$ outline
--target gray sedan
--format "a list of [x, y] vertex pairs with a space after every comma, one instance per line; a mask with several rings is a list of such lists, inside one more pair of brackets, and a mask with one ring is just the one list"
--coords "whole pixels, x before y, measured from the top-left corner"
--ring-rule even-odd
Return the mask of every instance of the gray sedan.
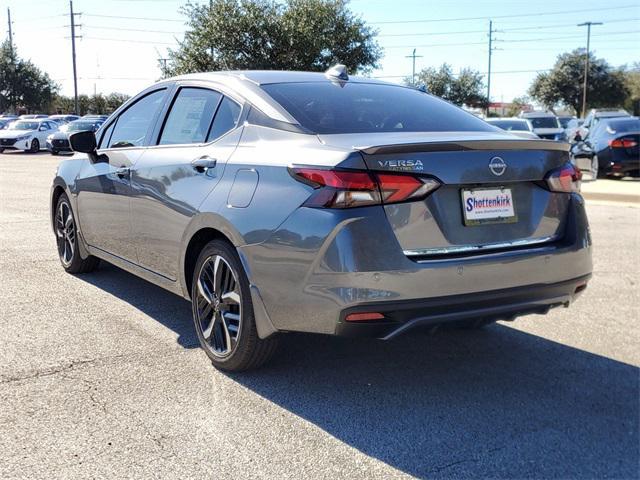
[[578, 173], [569, 162], [568, 144], [517, 138], [435, 97], [415, 89], [364, 78], [350, 77], [341, 65], [323, 73], [256, 71], [193, 74], [161, 81], [137, 95], [113, 113], [98, 131], [71, 134], [71, 146], [78, 154], [62, 162], [52, 185], [51, 216], [62, 267], [71, 274], [94, 271], [100, 260], [110, 262], [191, 301], [194, 323], [200, 344], [217, 368], [235, 371], [256, 367], [269, 359], [283, 333], [297, 331], [390, 339], [410, 329], [448, 324], [473, 327], [570, 304], [584, 290], [591, 275], [591, 242]]

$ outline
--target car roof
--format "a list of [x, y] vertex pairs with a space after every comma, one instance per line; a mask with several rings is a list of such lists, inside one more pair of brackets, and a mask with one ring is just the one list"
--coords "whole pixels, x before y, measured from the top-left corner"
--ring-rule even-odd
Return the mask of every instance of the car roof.
[[523, 112], [521, 115], [522, 118], [546, 117], [557, 117], [553, 113], [544, 111], [535, 111], [531, 112]]
[[512, 117], [490, 117], [485, 120], [487, 121], [515, 121], [526, 122], [526, 118]]
[[[222, 82], [226, 79], [234, 79], [251, 82], [256, 85], [262, 85], [279, 83], [329, 82], [338, 80], [327, 75], [323, 72], [287, 71], [269, 70], [240, 70], [238, 71], [226, 71], [194, 73], [171, 78], [170, 80], [208, 80]], [[352, 83], [373, 83], [387, 85], [401, 86], [401, 85], [383, 81], [367, 77], [355, 76], [349, 76], [347, 82]]]
[[595, 111], [594, 114], [595, 117], [630, 117], [631, 115], [627, 112], [624, 110], [606, 110], [602, 111]]

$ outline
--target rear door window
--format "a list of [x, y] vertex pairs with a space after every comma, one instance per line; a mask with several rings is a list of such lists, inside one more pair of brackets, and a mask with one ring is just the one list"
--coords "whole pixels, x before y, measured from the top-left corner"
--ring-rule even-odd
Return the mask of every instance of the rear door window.
[[207, 141], [213, 141], [236, 127], [241, 113], [241, 107], [235, 102], [226, 97], [224, 97], [216, 113], [213, 124], [207, 138]]
[[222, 97], [220, 93], [209, 89], [185, 87], [181, 88], [172, 105], [161, 134], [158, 145], [202, 143], [206, 141], [215, 114]]

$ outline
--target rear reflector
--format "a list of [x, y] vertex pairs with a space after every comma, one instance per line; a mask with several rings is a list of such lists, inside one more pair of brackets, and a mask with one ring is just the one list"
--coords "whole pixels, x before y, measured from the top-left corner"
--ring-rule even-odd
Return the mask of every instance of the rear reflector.
[[580, 191], [580, 187], [582, 174], [573, 164], [567, 163], [561, 167], [548, 173], [545, 179], [550, 190], [556, 192], [564, 192], [568, 193]]
[[382, 320], [385, 318], [383, 314], [376, 312], [368, 312], [364, 313], [354, 313], [348, 314], [345, 318], [345, 320], [350, 322], [365, 321], [371, 321]]
[[388, 204], [416, 200], [424, 197], [439, 187], [440, 183], [434, 179], [404, 174], [382, 173], [377, 174], [372, 172], [362, 171], [331, 170], [310, 168], [290, 168], [290, 174], [297, 180], [311, 186], [316, 190], [306, 202], [305, 206], [320, 208], [347, 208], [370, 205]]

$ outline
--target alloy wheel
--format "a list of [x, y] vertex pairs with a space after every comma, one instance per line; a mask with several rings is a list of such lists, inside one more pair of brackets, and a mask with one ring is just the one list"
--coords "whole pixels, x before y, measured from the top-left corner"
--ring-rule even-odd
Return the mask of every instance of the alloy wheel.
[[56, 232], [59, 256], [64, 266], [67, 267], [72, 263], [76, 245], [76, 231], [73, 216], [69, 204], [65, 201], [61, 201], [58, 206], [55, 221], [55, 228]]
[[221, 255], [213, 255], [204, 261], [197, 278], [196, 313], [196, 323], [204, 340], [206, 345], [215, 357], [227, 357], [232, 353], [237, 345], [242, 324], [242, 313], [240, 285], [236, 274], [228, 262]]

